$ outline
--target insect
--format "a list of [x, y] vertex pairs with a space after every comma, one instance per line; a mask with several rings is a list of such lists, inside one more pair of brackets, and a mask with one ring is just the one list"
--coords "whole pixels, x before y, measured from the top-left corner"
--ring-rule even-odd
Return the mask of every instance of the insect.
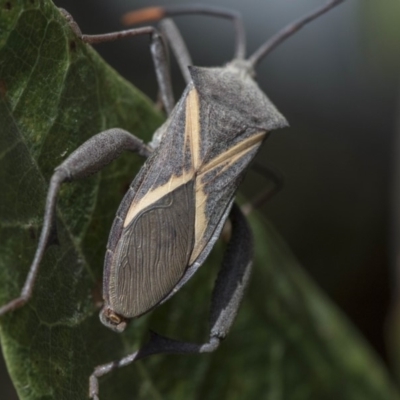
[[[91, 175], [116, 158], [125, 150], [135, 151], [148, 159], [132, 183], [119, 208], [110, 233], [105, 259], [103, 289], [104, 306], [99, 316], [103, 324], [115, 331], [122, 332], [130, 319], [143, 315], [166, 301], [186, 283], [203, 263], [220, 234], [228, 216], [232, 222], [231, 239], [216, 283], [211, 306], [211, 326], [209, 340], [203, 344], [180, 342], [155, 334], [145, 346], [137, 352], [119, 361], [97, 367], [90, 379], [90, 398], [99, 399], [98, 378], [114, 369], [155, 353], [198, 353], [214, 351], [228, 333], [236, 315], [251, 271], [252, 251], [251, 232], [241, 211], [234, 203], [234, 196], [247, 168], [270, 131], [286, 126], [286, 121], [254, 81], [255, 67], [275, 47], [306, 24], [345, 0], [335, 0], [284, 29], [263, 45], [250, 58], [245, 58], [244, 31], [240, 17], [236, 13], [208, 6], [153, 7], [131, 13], [125, 16], [126, 23], [146, 22], [184, 14], [207, 14], [232, 20], [236, 29], [236, 47], [234, 59], [225, 66], [218, 68], [201, 68], [193, 66], [180, 34], [170, 20], [164, 20], [160, 27], [162, 34], [152, 26], [101, 35], [83, 35], [68, 13], [63, 12], [75, 32], [84, 42], [93, 44], [136, 35], [150, 35], [152, 53], [161, 97], [168, 119], [155, 133], [151, 142], [146, 144], [126, 131], [116, 128], [99, 133], [80, 146], [56, 170], [50, 182], [41, 237], [29, 274], [20, 296], [2, 307], [0, 315], [22, 306], [31, 297], [40, 262], [53, 233], [53, 224], [57, 195], [62, 183]], [[187, 86], [180, 100], [174, 104], [165, 51], [163, 37], [169, 44], [181, 67]]]

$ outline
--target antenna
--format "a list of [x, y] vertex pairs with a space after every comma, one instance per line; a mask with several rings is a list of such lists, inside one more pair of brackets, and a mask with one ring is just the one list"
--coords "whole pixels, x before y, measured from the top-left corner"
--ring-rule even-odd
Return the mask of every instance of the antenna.
[[140, 23], [160, 20], [166, 17], [192, 14], [199, 14], [217, 17], [227, 19], [232, 21], [234, 25], [236, 35], [235, 48], [235, 58], [240, 59], [244, 59], [246, 51], [245, 32], [241, 15], [237, 12], [209, 5], [197, 4], [193, 4], [189, 5], [163, 6], [150, 7], [130, 12], [124, 15], [122, 20], [125, 25], [134, 25]]
[[259, 64], [262, 59], [284, 41], [298, 31], [307, 24], [325, 13], [334, 7], [345, 1], [346, 0], [332, 0], [327, 4], [319, 8], [308, 14], [296, 21], [288, 25], [282, 29], [268, 40], [255, 52], [248, 58], [248, 60], [254, 68]]

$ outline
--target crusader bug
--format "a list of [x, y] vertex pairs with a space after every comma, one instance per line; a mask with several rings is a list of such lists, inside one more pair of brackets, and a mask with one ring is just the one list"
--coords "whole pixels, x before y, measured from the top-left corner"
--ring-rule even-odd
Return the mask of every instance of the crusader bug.
[[[166, 301], [186, 283], [203, 263], [219, 236], [228, 216], [232, 223], [231, 236], [214, 289], [210, 314], [210, 338], [205, 344], [199, 344], [176, 341], [153, 333], [150, 340], [143, 348], [119, 361], [97, 367], [90, 379], [90, 398], [98, 399], [98, 378], [115, 369], [154, 353], [201, 353], [214, 351], [228, 332], [236, 315], [251, 271], [252, 253], [252, 236], [242, 211], [234, 203], [234, 195], [249, 164], [270, 132], [287, 125], [285, 119], [255, 83], [255, 67], [274, 48], [309, 22], [345, 0], [334, 0], [280, 31], [249, 57], [245, 58], [245, 38], [241, 17], [234, 12], [205, 5], [147, 8], [127, 14], [124, 19], [127, 24], [161, 20], [160, 31], [150, 26], [101, 35], [83, 35], [69, 14], [61, 9], [75, 33], [85, 42], [93, 44], [125, 37], [147, 34], [151, 39], [151, 48], [161, 99], [168, 117], [166, 121], [154, 134], [152, 141], [147, 144], [123, 129], [115, 128], [99, 133], [84, 143], [56, 168], [49, 185], [43, 226], [38, 247], [21, 295], [1, 308], [0, 315], [23, 306], [31, 297], [39, 266], [46, 248], [52, 237], [57, 195], [62, 183], [86, 177], [96, 172], [115, 159], [125, 150], [134, 151], [148, 159], [132, 183], [120, 205], [110, 232], [105, 258], [103, 282], [104, 305], [100, 314], [102, 323], [116, 332], [122, 332], [130, 319], [143, 315]], [[188, 52], [176, 27], [169, 18], [184, 14], [204, 14], [232, 20], [236, 31], [235, 58], [223, 67], [203, 68], [193, 66]], [[175, 106], [164, 45], [169, 43], [188, 85]]]

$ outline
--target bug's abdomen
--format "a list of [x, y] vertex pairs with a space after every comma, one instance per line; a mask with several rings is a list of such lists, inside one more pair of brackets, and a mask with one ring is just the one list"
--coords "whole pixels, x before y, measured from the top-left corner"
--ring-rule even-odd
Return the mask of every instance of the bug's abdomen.
[[135, 216], [129, 225], [125, 227], [115, 250], [109, 274], [109, 299], [110, 305], [115, 312], [127, 318], [136, 317], [146, 312], [155, 306], [172, 291], [184, 273], [193, 248], [194, 236], [194, 217], [195, 213], [194, 190], [193, 181], [189, 181], [162, 197]]

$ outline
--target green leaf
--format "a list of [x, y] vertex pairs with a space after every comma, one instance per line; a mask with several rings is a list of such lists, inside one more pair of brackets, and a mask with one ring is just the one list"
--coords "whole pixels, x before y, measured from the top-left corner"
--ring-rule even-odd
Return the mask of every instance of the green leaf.
[[[71, 152], [91, 136], [107, 128], [119, 126], [147, 140], [162, 120], [149, 101], [105, 64], [90, 47], [80, 43], [56, 8], [47, 0], [0, 1], [0, 283], [0, 305], [19, 295], [36, 248], [41, 226], [47, 186], [53, 170]], [[259, 219], [253, 225], [257, 242], [257, 252], [254, 275], [247, 295], [231, 334], [214, 354], [195, 356], [154, 356], [101, 378], [100, 390], [101, 399], [275, 399], [399, 399], [380, 363], [359, 336], [305, 276], [287, 249], [268, 224]], [[208, 261], [182, 291], [159, 309], [133, 322], [123, 334], [114, 333], [102, 326], [98, 318], [103, 258], [109, 229], [119, 202], [141, 163], [137, 156], [127, 154], [94, 177], [84, 181], [65, 185], [61, 191], [57, 222], [60, 245], [49, 248], [40, 269], [32, 300], [25, 306], [0, 318], [1, 341], [9, 371], [21, 400], [45, 399], [72, 400], [87, 398], [89, 376], [97, 365], [118, 359], [137, 348], [146, 336], [149, 327], [171, 337], [200, 342], [207, 337], [208, 305], [223, 246], [219, 243]]]

